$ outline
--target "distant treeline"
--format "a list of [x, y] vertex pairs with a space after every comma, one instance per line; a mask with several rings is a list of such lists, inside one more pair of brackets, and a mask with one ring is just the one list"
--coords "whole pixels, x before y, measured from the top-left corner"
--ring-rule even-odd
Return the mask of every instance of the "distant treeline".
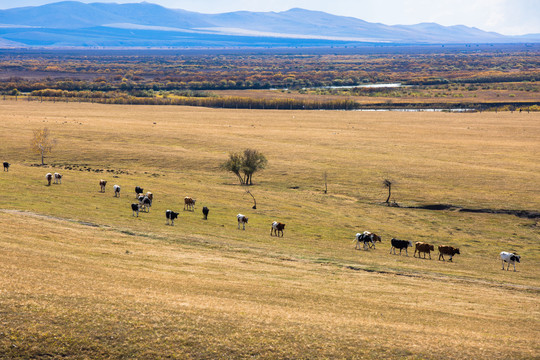
[[[42, 91], [35, 91], [29, 96], [3, 95], [2, 100], [72, 102], [87, 102], [107, 104], [130, 105], [170, 105], [193, 106], [217, 108], [284, 110], [414, 110], [430, 110], [435, 109], [453, 111], [451, 110], [466, 111], [540, 111], [540, 105], [536, 102], [514, 102], [470, 103], [466, 102], [458, 103], [405, 103], [392, 103], [388, 102], [364, 104], [349, 99], [320, 101], [293, 99], [276, 99], [241, 97], [152, 97], [138, 97], [119, 94], [105, 93], [105, 97], [81, 96], [83, 92], [70, 92], [60, 91], [56, 92]], [[59, 96], [47, 96], [43, 94], [54, 94]]]
[[294, 110], [302, 109], [311, 110], [351, 110], [358, 109], [360, 105], [354, 101], [345, 99], [317, 101], [292, 99], [279, 99], [236, 97], [195, 96], [191, 97], [184, 96], [164, 97], [139, 97], [116, 93], [108, 92], [108, 93], [68, 91], [47, 89], [33, 91], [30, 96], [29, 101], [35, 100], [42, 101], [70, 101], [90, 102], [110, 104], [151, 105], [178, 105], [220, 108], [259, 109], [274, 109], [281, 110], [285, 109]]

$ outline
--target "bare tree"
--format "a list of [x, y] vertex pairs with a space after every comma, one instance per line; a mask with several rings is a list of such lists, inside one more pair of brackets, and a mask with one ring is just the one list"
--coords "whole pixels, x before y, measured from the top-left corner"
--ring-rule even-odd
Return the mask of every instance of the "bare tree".
[[388, 188], [388, 196], [385, 202], [387, 204], [389, 204], [390, 196], [391, 198], [391, 191], [392, 181], [385, 179], [382, 184]]
[[252, 208], [252, 209], [256, 209], [256, 202], [255, 198], [252, 193], [248, 190], [246, 190], [246, 194], [247, 193], [253, 198], [254, 204]]
[[47, 127], [42, 129], [36, 129], [33, 133], [33, 137], [31, 141], [31, 148], [34, 153], [41, 155], [41, 165], [44, 165], [44, 159], [45, 155], [51, 153], [54, 145], [56, 144], [56, 140], [52, 138]]

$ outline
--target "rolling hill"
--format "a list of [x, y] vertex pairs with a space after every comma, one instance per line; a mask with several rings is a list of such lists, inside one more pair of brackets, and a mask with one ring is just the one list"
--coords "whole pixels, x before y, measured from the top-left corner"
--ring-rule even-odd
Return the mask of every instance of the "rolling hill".
[[356, 18], [332, 15], [324, 12], [295, 8], [282, 12], [254, 12], [242, 11], [218, 14], [206, 14], [167, 8], [146, 2], [129, 4], [99, 3], [86, 4], [73, 1], [65, 1], [41, 6], [16, 8], [0, 11], [0, 46], [5, 47], [171, 47], [179, 48], [208, 47], [267, 47], [336, 46], [359, 45], [363, 43], [422, 44], [479, 43], [506, 43], [539, 41], [540, 35], [528, 35], [520, 37], [512, 37], [460, 25], [447, 27], [434, 23], [392, 26], [364, 21]]

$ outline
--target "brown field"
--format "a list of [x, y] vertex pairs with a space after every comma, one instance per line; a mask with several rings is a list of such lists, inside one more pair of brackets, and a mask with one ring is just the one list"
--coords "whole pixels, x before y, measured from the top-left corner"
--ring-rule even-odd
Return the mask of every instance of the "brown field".
[[[383, 206], [387, 191], [381, 183], [385, 178], [393, 180], [392, 199], [402, 206], [446, 204], [476, 209], [540, 210], [540, 113], [435, 113], [225, 110], [169, 106], [161, 107], [0, 101], [1, 160], [13, 163], [9, 172], [0, 173], [3, 195], [0, 207], [0, 359], [54, 358], [168, 358], [191, 359], [239, 358], [508, 359], [540, 358], [540, 221], [511, 215], [424, 210]], [[248, 147], [256, 148], [268, 156], [268, 168], [254, 176], [255, 185], [249, 189], [257, 199], [257, 210], [251, 209], [252, 199], [236, 182], [235, 177], [218, 169], [229, 153]], [[437, 250], [429, 260], [389, 254], [391, 237], [458, 246], [462, 252], [452, 262], [437, 261]], [[57, 141], [46, 168], [31, 166], [40, 160], [28, 150], [33, 129], [47, 126]], [[130, 209], [136, 184], [155, 194], [151, 211], [134, 218]], [[354, 250], [353, 235], [366, 229], [381, 234], [383, 241], [370, 251]], [[516, 272], [502, 271], [498, 253], [505, 250], [523, 255]], [[283, 239], [269, 236], [272, 219], [287, 223]], [[64, 174], [63, 184], [47, 187], [44, 174], [55, 170]], [[166, 208], [181, 212], [175, 227], [164, 225]], [[198, 199], [195, 212], [182, 211], [184, 195]], [[250, 218], [246, 231], [237, 230], [236, 213], [243, 213]], [[99, 193], [98, 179], [108, 179], [107, 193]], [[113, 198], [112, 184], [122, 185], [121, 198]], [[322, 193], [324, 171], [328, 174], [328, 195]], [[201, 207], [210, 207], [209, 221], [202, 220]]]

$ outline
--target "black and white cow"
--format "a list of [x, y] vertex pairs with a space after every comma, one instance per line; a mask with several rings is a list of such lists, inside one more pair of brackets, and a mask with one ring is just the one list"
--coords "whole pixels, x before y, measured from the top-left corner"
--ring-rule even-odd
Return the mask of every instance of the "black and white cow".
[[136, 194], [136, 198], [139, 198], [139, 195], [143, 193], [143, 188], [142, 188], [138, 186], [136, 186], [135, 189]]
[[355, 249], [358, 249], [359, 244], [363, 242], [363, 246], [364, 250], [365, 250], [372, 247], [375, 248], [375, 242], [381, 242], [381, 238], [377, 235], [368, 231], [364, 231], [363, 233], [357, 233], [353, 242], [355, 242]]
[[171, 226], [174, 226], [174, 220], [177, 219], [177, 218], [179, 214], [180, 213], [169, 210], [166, 210], [166, 215], [167, 223], [165, 224], [169, 225], [169, 219], [171, 222]]
[[119, 185], [115, 184], [113, 187], [114, 192], [114, 196], [116, 197], [120, 197], [120, 193], [121, 187]]
[[505, 253], [504, 251], [500, 253], [500, 257], [502, 262], [502, 270], [504, 270], [504, 262], [508, 263], [507, 270], [506, 268], [507, 272], [511, 263], [514, 267], [514, 271], [516, 271], [515, 266], [515, 262], [520, 262], [520, 255], [514, 253], [506, 252]]
[[57, 184], [61, 184], [62, 182], [62, 175], [59, 173], [55, 172], [54, 175], [54, 183]]
[[48, 186], [50, 186], [52, 181], [53, 177], [52, 173], [47, 173], [46, 176], [46, 178], [48, 182]]
[[149, 212], [150, 208], [152, 205], [152, 200], [145, 195], [140, 194], [138, 200], [139, 200], [139, 204], [141, 208], [141, 211]]
[[208, 220], [207, 219], [209, 212], [209, 208], [205, 206], [202, 209], [203, 217], [204, 215], [204, 220]]
[[9, 173], [9, 169], [10, 165], [8, 162], [3, 162], [3, 167], [4, 171], [8, 171]]
[[243, 230], [245, 230], [245, 224], [248, 223], [248, 218], [245, 216], [241, 214], [238, 214], [237, 217], [238, 225], [238, 229], [240, 229], [240, 225], [242, 224], [243, 226]]
[[396, 254], [395, 250], [398, 249], [400, 250], [400, 254], [401, 256], [401, 252], [404, 248], [406, 250], [406, 254], [408, 257], [408, 247], [412, 247], [412, 243], [411, 241], [403, 240], [392, 238], [391, 241], [391, 245], [390, 254], [392, 253], [392, 249], [394, 254]]
[[138, 203], [132, 203], [131, 206], [131, 208], [133, 212], [133, 216], [135, 216], [135, 213], [138, 218], [139, 215], [140, 207]]

